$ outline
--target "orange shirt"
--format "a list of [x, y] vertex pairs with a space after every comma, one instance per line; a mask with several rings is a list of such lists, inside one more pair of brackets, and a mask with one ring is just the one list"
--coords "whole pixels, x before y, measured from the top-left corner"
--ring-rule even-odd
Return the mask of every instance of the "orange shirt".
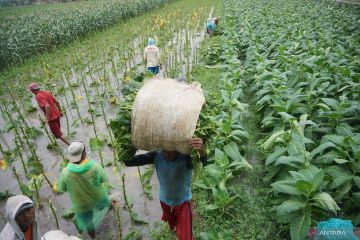
[[41, 91], [37, 93], [35, 97], [37, 101], [40, 108], [41, 108], [45, 115], [46, 115], [45, 109], [45, 105], [48, 104], [50, 107], [50, 115], [48, 120], [51, 121], [56, 119], [60, 117], [60, 113], [57, 107], [55, 102], [57, 101], [55, 99], [49, 92], [45, 91]]
[[32, 235], [33, 235], [32, 232], [32, 224], [29, 226], [28, 227], [25, 233], [25, 240], [33, 240]]

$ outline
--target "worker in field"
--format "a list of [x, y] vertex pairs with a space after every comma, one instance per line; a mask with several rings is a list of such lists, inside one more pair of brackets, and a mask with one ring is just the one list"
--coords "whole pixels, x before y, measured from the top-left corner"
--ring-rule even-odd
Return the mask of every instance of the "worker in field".
[[153, 73], [153, 74], [157, 74], [159, 73], [162, 66], [161, 62], [160, 53], [158, 47], [154, 44], [156, 44], [155, 39], [151, 38], [149, 38], [148, 41], [148, 45], [144, 50], [144, 61], [146, 62], [147, 70]]
[[74, 222], [76, 227], [80, 233], [87, 232], [91, 238], [96, 238], [96, 228], [102, 221], [109, 209], [115, 206], [116, 202], [115, 201], [111, 201], [108, 195], [109, 186], [107, 177], [103, 168], [97, 163], [86, 158], [85, 144], [79, 141], [74, 142], [68, 147], [69, 161], [68, 165], [63, 169], [59, 177], [58, 186], [58, 192], [68, 192], [72, 203], [72, 208], [75, 213], [75, 218]]
[[[191, 182], [193, 165], [190, 155], [185, 155], [175, 151], [152, 151], [145, 154], [135, 155], [132, 160], [125, 160], [125, 166], [141, 166], [147, 164], [154, 164], [155, 166], [160, 187], [159, 190], [159, 197], [163, 215], [162, 216], [162, 220], [167, 221], [171, 230], [175, 230], [178, 240], [192, 240], [192, 203]], [[201, 160], [205, 165], [207, 161], [207, 154], [206, 149], [201, 138], [193, 138], [189, 141], [189, 145], [200, 153]]]
[[209, 36], [210, 37], [212, 37], [214, 34], [214, 32], [216, 28], [219, 23], [220, 17], [212, 17], [214, 18], [210, 18], [207, 20], [206, 29]]
[[22, 195], [19, 195], [8, 198], [6, 205], [6, 217], [7, 223], [6, 225], [0, 234], [0, 240], [40, 240], [40, 235], [37, 224], [34, 203], [31, 199], [26, 196]]
[[62, 132], [61, 131], [61, 126], [60, 119], [63, 115], [60, 105], [56, 99], [52, 96], [50, 92], [41, 90], [40, 84], [36, 83], [31, 83], [28, 87], [28, 88], [35, 96], [37, 102], [39, 106], [43, 112], [45, 117], [44, 121], [48, 123], [50, 129], [55, 138], [59, 139], [67, 145], [69, 145], [69, 143], [64, 137]]

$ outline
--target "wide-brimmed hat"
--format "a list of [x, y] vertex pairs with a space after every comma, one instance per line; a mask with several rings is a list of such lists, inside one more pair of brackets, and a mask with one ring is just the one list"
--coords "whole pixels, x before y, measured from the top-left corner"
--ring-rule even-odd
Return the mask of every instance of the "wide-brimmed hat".
[[82, 154], [85, 148], [85, 146], [83, 142], [77, 141], [72, 143], [71, 143], [69, 147], [68, 148], [69, 160], [71, 163], [75, 163], [80, 161], [81, 159]]
[[32, 83], [28, 85], [28, 89], [31, 90], [37, 90], [41, 88], [41, 86], [37, 83]]

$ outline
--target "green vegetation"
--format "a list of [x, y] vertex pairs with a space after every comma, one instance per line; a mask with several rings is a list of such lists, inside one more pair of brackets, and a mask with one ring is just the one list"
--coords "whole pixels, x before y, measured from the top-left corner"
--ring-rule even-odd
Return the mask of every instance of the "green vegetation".
[[171, 0], [136, 0], [130, 1], [114, 0], [112, 1], [101, 1], [83, 2], [73, 5], [69, 9], [66, 4], [58, 4], [59, 7], [46, 7], [41, 12], [34, 7], [25, 14], [12, 14], [16, 8], [12, 11], [9, 10], [0, 12], [0, 69], [19, 63], [24, 63], [24, 60], [37, 54], [50, 50], [56, 46], [69, 43], [93, 31], [98, 31], [113, 24], [157, 8]]
[[[87, 131], [90, 148], [106, 166], [112, 165], [114, 175], [121, 179], [113, 187], [121, 193], [132, 223], [146, 223], [135, 211], [131, 196], [132, 192], [127, 192], [124, 171], [121, 167], [121, 160], [130, 157], [134, 152], [131, 143], [130, 115], [133, 99], [143, 80], [151, 76], [144, 74], [142, 51], [148, 37], [154, 37], [161, 50], [165, 77], [187, 76], [188, 81], [199, 81], [202, 85], [206, 99], [195, 134], [205, 139], [209, 155], [209, 165], [195, 169], [193, 182], [194, 210], [194, 233], [197, 239], [304, 239], [310, 227], [330, 217], [350, 218], [356, 227], [360, 225], [360, 46], [359, 7], [339, 6], [330, 1], [254, 0], [195, 1], [191, 0], [174, 1], [155, 11], [145, 11], [169, 0], [127, 1], [131, 9], [117, 8], [120, 2], [110, 1], [66, 3], [76, 8], [71, 11], [61, 5], [45, 5], [36, 10], [34, 6], [22, 8], [13, 16], [18, 20], [10, 21], [11, 9], [0, 9], [0, 24], [12, 23], [1, 28], [4, 33], [13, 26], [15, 34], [19, 26], [25, 29], [12, 49], [5, 47], [11, 56], [5, 65], [10, 65], [38, 52], [53, 50], [32, 58], [20, 66], [7, 68], [0, 77], [1, 84], [0, 111], [5, 123], [0, 130], [1, 169], [6, 170], [9, 165], [23, 193], [36, 199], [38, 206], [47, 204], [42, 198], [41, 188], [56, 189], [55, 178], [43, 166], [44, 160], [36, 149], [42, 144], [39, 140], [42, 136], [49, 137], [49, 149], [60, 155], [61, 167], [67, 162], [63, 151], [45, 128], [31, 125], [37, 120], [32, 114], [35, 109], [25, 86], [30, 82], [40, 82], [59, 99], [66, 112], [63, 122], [70, 140], [76, 131]], [[43, 31], [53, 31], [59, 42], [41, 43], [38, 48], [25, 38], [32, 28], [25, 24], [36, 24]], [[198, 47], [204, 30], [204, 23], [214, 6], [215, 11], [212, 16], [221, 16], [220, 27], [213, 38], [205, 40], [199, 51]], [[153, 239], [175, 239], [174, 233], [169, 231], [165, 222], [147, 226]], [[137, 170], [145, 200], [152, 197], [150, 181], [153, 168]], [[141, 238], [140, 233], [133, 226], [125, 239]], [[118, 235], [122, 237], [122, 221], [119, 208], [117, 212]], [[58, 32], [47, 26], [57, 26], [50, 21], [65, 21]], [[13, 54], [16, 45], [23, 48], [26, 54]], [[56, 220], [56, 204], [55, 200], [49, 206]], [[56, 35], [64, 30], [70, 34], [63, 37]], [[84, 32], [76, 33], [75, 22]], [[1, 197], [11, 196], [11, 192], [4, 192]], [[49, 25], [37, 23], [50, 19]], [[38, 42], [47, 40], [40, 35]], [[142, 17], [132, 17], [143, 12]], [[57, 198], [50, 194], [49, 199]], [[83, 21], [76, 21], [79, 16]]]

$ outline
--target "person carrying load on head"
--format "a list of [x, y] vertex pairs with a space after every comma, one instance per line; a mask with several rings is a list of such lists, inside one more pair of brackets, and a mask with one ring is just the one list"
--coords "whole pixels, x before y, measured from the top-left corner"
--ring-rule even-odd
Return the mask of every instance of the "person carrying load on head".
[[64, 137], [62, 131], [61, 133], [61, 128], [60, 119], [63, 115], [60, 105], [56, 99], [52, 96], [50, 92], [40, 90], [41, 86], [37, 83], [31, 83], [28, 87], [28, 88], [35, 96], [37, 102], [39, 106], [43, 112], [45, 116], [45, 120], [44, 121], [48, 123], [50, 129], [55, 138], [59, 139], [67, 145], [69, 145], [69, 143]]
[[216, 28], [219, 22], [220, 18], [221, 17], [212, 17], [214, 18], [210, 18], [207, 20], [206, 27], [207, 32], [210, 38], [211, 37], [214, 35], [214, 31]]
[[151, 38], [149, 38], [148, 41], [148, 46], [145, 47], [144, 52], [144, 60], [146, 63], [147, 69], [148, 71], [154, 73], [152, 74], [156, 74], [160, 73], [160, 69], [162, 66], [163, 65], [159, 62], [161, 61], [160, 54], [158, 47], [154, 44], [156, 44], [155, 39]]
[[[178, 240], [192, 240], [192, 203], [191, 182], [193, 165], [190, 155], [186, 155], [175, 151], [152, 151], [145, 154], [136, 155], [130, 160], [125, 160], [124, 162], [126, 166], [140, 166], [148, 164], [154, 164], [159, 182], [160, 186], [159, 191], [159, 198], [163, 213], [162, 218], [163, 221], [167, 221], [171, 230], [175, 230]], [[199, 152], [201, 161], [205, 165], [207, 162], [207, 154], [206, 149], [201, 138], [191, 138], [188, 143], [191, 147], [193, 149]]]
[[87, 232], [91, 238], [95, 238], [96, 234], [95, 229], [102, 221], [109, 209], [117, 203], [111, 200], [108, 195], [109, 186], [106, 174], [103, 168], [97, 163], [86, 158], [85, 144], [80, 141], [72, 142], [68, 149], [69, 159], [70, 163], [63, 169], [59, 177], [58, 186], [58, 192], [68, 192], [72, 203], [72, 209], [75, 213], [74, 223], [80, 233]]
[[0, 240], [40, 240], [40, 235], [37, 224], [34, 203], [31, 199], [26, 196], [22, 195], [18, 195], [8, 198], [6, 205], [6, 217], [7, 223], [6, 225], [0, 234]]

